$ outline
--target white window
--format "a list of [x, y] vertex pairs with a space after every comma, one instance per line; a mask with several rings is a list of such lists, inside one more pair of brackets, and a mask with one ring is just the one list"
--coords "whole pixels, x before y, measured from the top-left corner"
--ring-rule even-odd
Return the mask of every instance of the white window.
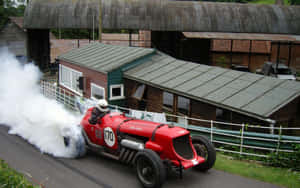
[[104, 88], [93, 83], [91, 83], [91, 98], [94, 99], [98, 100], [101, 99], [105, 99], [105, 90]]
[[63, 65], [60, 65], [59, 70], [59, 84], [63, 86], [77, 94], [82, 95], [82, 91], [79, 89], [78, 84], [78, 80], [82, 75], [82, 73], [75, 70], [67, 67]]
[[122, 84], [118, 84], [120, 85], [111, 85], [110, 88], [110, 100], [123, 99], [124, 97], [124, 85]]

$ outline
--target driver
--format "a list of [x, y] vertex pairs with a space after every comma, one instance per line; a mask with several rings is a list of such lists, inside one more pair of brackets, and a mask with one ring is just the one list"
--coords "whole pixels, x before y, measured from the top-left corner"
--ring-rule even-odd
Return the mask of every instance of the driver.
[[[108, 108], [108, 104], [106, 100], [104, 99], [102, 99], [98, 101], [97, 105], [93, 108], [90, 119], [89, 118], [89, 123], [94, 125], [100, 120], [102, 119], [101, 118], [108, 113], [109, 109]], [[101, 121], [99, 123], [101, 124]]]

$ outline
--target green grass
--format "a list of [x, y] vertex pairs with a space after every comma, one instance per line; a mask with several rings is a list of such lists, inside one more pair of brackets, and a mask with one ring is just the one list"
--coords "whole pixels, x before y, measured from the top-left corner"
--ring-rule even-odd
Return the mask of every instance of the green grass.
[[[279, 168], [264, 166], [260, 164], [253, 162], [251, 162], [235, 160], [228, 156], [220, 154], [217, 155], [217, 160], [214, 167], [215, 169], [228, 172], [233, 174], [237, 174], [246, 177], [274, 184], [289, 188], [299, 188], [300, 186], [300, 172], [295, 172], [288, 170], [290, 169]], [[294, 165], [298, 165], [300, 164], [296, 164]]]
[[0, 159], [0, 188], [39, 188], [39, 186], [34, 186], [21, 174], [10, 168], [4, 161]]
[[[253, 0], [255, 1], [251, 1], [248, 3], [255, 4], [275, 4], [275, 1], [277, 0]], [[289, 5], [289, 4], [288, 0], [284, 0], [284, 5]]]

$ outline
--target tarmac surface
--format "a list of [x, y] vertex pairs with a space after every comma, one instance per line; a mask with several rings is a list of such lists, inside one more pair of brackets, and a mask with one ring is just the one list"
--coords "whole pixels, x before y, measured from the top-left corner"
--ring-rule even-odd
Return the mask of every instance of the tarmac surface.
[[[89, 152], [83, 159], [75, 159], [55, 158], [46, 154], [42, 154], [39, 150], [18, 136], [8, 134], [8, 128], [0, 125], [0, 158], [4, 160], [13, 168], [27, 176], [29, 180], [35, 184], [40, 184], [46, 188], [97, 188], [101, 187], [108, 188], [114, 187], [115, 188], [128, 187], [133, 188], [138, 187], [142, 187], [137, 178], [134, 168], [108, 158], [105, 158], [97, 154]], [[274, 188], [279, 186], [250, 179], [220, 171], [212, 169], [206, 173], [201, 173], [194, 170], [188, 170], [183, 173], [183, 179], [180, 179], [173, 174], [169, 175], [162, 188], [177, 188], [181, 187], [198, 188], [254, 188]]]

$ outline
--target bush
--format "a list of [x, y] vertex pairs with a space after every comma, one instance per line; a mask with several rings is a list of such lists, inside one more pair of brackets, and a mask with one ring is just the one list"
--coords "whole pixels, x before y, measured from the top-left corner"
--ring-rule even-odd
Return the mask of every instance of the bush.
[[296, 171], [300, 171], [300, 144], [296, 144], [294, 145], [293, 146], [293, 150], [296, 152], [287, 153], [289, 152], [280, 152], [276, 153], [274, 152], [269, 155], [269, 158], [266, 159], [267, 164], [271, 166], [280, 167], [289, 168]]

